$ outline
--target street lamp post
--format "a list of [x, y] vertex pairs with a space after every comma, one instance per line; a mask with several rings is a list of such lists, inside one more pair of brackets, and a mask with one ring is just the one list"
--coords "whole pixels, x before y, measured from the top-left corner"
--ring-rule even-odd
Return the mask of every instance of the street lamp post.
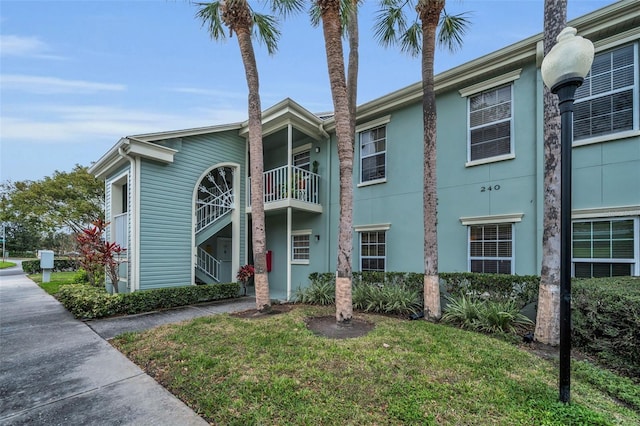
[[557, 36], [557, 42], [542, 62], [541, 71], [544, 83], [558, 97], [561, 117], [561, 180], [560, 197], [561, 201], [560, 224], [561, 240], [560, 257], [560, 349], [559, 372], [559, 397], [561, 402], [569, 403], [570, 397], [571, 317], [571, 212], [572, 208], [571, 193], [571, 155], [573, 136], [573, 107], [576, 89], [581, 86], [592, 65], [594, 54], [593, 44], [588, 40], [576, 35], [576, 28], [567, 27]]

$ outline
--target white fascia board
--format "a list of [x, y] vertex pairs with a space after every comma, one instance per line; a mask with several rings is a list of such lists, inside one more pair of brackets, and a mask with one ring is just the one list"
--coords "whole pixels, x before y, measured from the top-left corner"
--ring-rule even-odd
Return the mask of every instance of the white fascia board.
[[353, 227], [355, 232], [359, 232], [380, 231], [386, 231], [390, 229], [391, 225], [391, 223], [382, 223], [378, 224], [374, 224], [362, 225], [355, 226]]
[[218, 133], [231, 130], [238, 130], [242, 128], [242, 123], [233, 123], [221, 125], [203, 127], [197, 128], [170, 131], [135, 135], [129, 136], [128, 138], [140, 141], [150, 142], [185, 137], [202, 135], [212, 133]]
[[119, 149], [124, 146], [126, 142], [126, 138], [122, 138], [97, 161], [89, 167], [88, 172], [96, 177], [96, 178], [104, 180], [114, 169], [124, 164], [128, 161], [122, 158], [119, 153]]
[[125, 152], [130, 155], [149, 159], [164, 163], [172, 163], [174, 156], [178, 151], [174, 149], [169, 148], [152, 143], [142, 141], [132, 137], [127, 137], [128, 141], [123, 148]]

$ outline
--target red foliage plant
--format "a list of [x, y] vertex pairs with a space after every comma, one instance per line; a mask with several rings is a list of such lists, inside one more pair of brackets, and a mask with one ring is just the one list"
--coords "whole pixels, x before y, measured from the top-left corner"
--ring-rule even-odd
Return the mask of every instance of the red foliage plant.
[[87, 272], [90, 284], [96, 285], [96, 280], [103, 268], [112, 284], [114, 293], [118, 293], [119, 271], [119, 266], [122, 261], [121, 255], [127, 250], [114, 242], [105, 241], [104, 234], [106, 227], [109, 223], [99, 219], [92, 223], [92, 226], [83, 230], [77, 234], [76, 239], [78, 245], [80, 266]]

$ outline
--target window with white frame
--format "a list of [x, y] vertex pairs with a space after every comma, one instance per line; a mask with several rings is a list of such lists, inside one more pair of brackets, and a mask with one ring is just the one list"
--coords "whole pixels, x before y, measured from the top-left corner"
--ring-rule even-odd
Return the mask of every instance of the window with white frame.
[[469, 272], [489, 273], [512, 274], [514, 269], [513, 242], [513, 223], [499, 223], [497, 224], [471, 225], [468, 227], [469, 237]]
[[579, 278], [625, 276], [635, 275], [638, 268], [638, 218], [617, 218], [611, 219], [582, 220], [573, 222], [573, 249], [572, 256], [573, 260], [574, 276]]
[[499, 87], [484, 91], [469, 97], [468, 109], [469, 134], [468, 161], [474, 161], [511, 154], [512, 150], [512, 84], [508, 84]]
[[600, 136], [638, 129], [638, 76], [637, 67], [638, 61], [637, 44], [630, 44], [596, 54], [590, 72], [585, 79], [583, 85], [576, 90], [574, 109], [574, 140], [578, 141]]
[[386, 269], [386, 233], [383, 229], [378, 231], [364, 231], [360, 232], [360, 269], [362, 272], [369, 271], [379, 271], [384, 272]]
[[291, 243], [292, 263], [303, 264], [308, 264], [310, 259], [310, 231], [292, 231]]
[[374, 181], [386, 178], [386, 125], [383, 125], [360, 132], [359, 136], [360, 144], [361, 183]]
[[292, 154], [292, 162], [293, 166], [309, 171], [310, 169], [310, 149], [305, 149], [307, 150], [302, 151]]

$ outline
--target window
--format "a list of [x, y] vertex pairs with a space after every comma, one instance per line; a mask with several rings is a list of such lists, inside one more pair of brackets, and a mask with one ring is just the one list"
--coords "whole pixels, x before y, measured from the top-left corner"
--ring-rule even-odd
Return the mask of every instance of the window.
[[508, 84], [493, 89], [487, 90], [469, 97], [469, 161], [474, 161], [511, 154], [512, 100], [512, 85]]
[[300, 152], [292, 154], [292, 162], [293, 166], [309, 171], [310, 169], [310, 150], [305, 150]]
[[310, 232], [306, 231], [298, 231], [298, 233], [293, 233], [291, 242], [292, 246], [292, 263], [305, 264], [309, 264], [310, 254]]
[[509, 223], [477, 225], [469, 226], [469, 272], [512, 274], [514, 262], [513, 255], [513, 225]]
[[635, 45], [631, 44], [595, 55], [594, 61], [590, 72], [585, 79], [583, 85], [577, 89], [574, 107], [574, 139], [579, 140], [631, 130], [638, 128], [637, 117], [637, 111], [634, 116], [634, 109], [638, 108], [637, 56]]
[[366, 231], [360, 233], [360, 245], [361, 249], [360, 254], [360, 259], [361, 271], [380, 271], [384, 272], [386, 267], [386, 231]]
[[622, 219], [583, 221], [573, 221], [573, 258], [574, 276], [579, 278], [625, 276], [635, 275], [638, 262], [638, 236], [637, 219], [628, 218]]
[[360, 148], [361, 170], [361, 182], [368, 182], [386, 178], [386, 125], [367, 130], [360, 133]]

